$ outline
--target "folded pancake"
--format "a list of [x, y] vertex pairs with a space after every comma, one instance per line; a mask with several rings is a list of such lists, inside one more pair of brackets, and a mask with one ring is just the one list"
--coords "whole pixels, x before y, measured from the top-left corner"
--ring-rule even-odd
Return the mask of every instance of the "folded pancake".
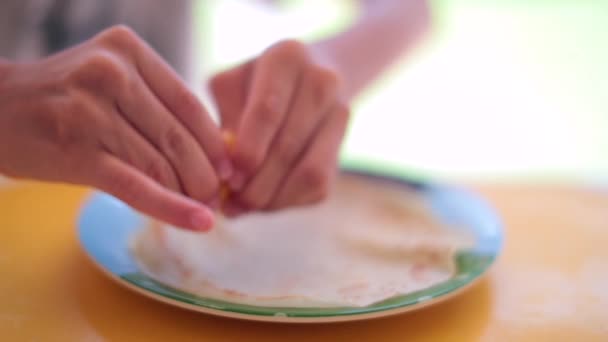
[[454, 255], [457, 250], [469, 246], [472, 242], [470, 236], [459, 230], [448, 227], [435, 217], [423, 197], [413, 191], [386, 181], [372, 181], [367, 178], [345, 175], [340, 177], [331, 196], [323, 203], [313, 207], [292, 209], [278, 213], [249, 215], [235, 220], [219, 219], [216, 226], [210, 233], [194, 233], [155, 223], [139, 231], [132, 241], [132, 252], [142, 271], [163, 284], [203, 297], [259, 306], [294, 307], [362, 307], [396, 296], [427, 288], [447, 280], [455, 273]]

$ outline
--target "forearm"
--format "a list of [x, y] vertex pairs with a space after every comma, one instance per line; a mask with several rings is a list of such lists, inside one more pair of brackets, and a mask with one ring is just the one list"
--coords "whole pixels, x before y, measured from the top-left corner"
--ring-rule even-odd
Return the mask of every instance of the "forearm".
[[314, 48], [338, 71], [344, 83], [345, 98], [349, 100], [354, 97], [371, 82], [389, 65], [410, 48], [429, 25], [429, 11], [425, 0], [365, 0], [360, 2], [360, 15], [351, 28], [333, 37], [313, 44]]

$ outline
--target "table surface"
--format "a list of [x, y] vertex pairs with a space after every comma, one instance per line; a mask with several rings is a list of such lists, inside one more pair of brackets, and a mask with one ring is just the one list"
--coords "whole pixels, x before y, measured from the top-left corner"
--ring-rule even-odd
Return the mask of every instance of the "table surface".
[[335, 341], [355, 338], [360, 341], [478, 341], [608, 341], [608, 191], [570, 186], [480, 186], [474, 187], [498, 209], [506, 225], [506, 249], [488, 276], [460, 296], [426, 309], [393, 317], [361, 322], [318, 325], [283, 325], [240, 321], [213, 317], [187, 311], [156, 302], [126, 290], [105, 277], [89, 262], [78, 244], [75, 232], [75, 222], [78, 211], [88, 193], [86, 189], [68, 186], [23, 183], [0, 189], [0, 276], [0, 340], [7, 341], [190, 341], [249, 341], [257, 339], [265, 341]]

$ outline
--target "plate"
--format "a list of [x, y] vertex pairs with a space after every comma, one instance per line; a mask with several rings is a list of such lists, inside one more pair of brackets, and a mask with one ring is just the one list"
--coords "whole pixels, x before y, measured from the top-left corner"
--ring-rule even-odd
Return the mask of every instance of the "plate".
[[283, 308], [252, 306], [199, 297], [164, 285], [147, 276], [139, 270], [129, 251], [129, 238], [139, 229], [145, 226], [145, 218], [118, 199], [100, 192], [94, 193], [86, 202], [81, 212], [78, 229], [80, 242], [86, 253], [103, 272], [118, 283], [141, 294], [171, 305], [214, 315], [251, 320], [277, 322], [331, 322], [361, 320], [397, 314], [421, 308], [444, 300], [461, 292], [480, 278], [494, 262], [502, 247], [503, 236], [500, 221], [490, 206], [475, 194], [454, 187], [421, 181], [415, 181], [396, 172], [380, 171], [370, 171], [369, 167], [363, 168], [350, 166], [343, 171], [373, 181], [381, 180], [393, 182], [396, 187], [412, 188], [428, 200], [435, 215], [448, 224], [467, 230], [477, 239], [471, 248], [460, 251], [455, 255], [457, 268], [455, 275], [445, 282], [423, 290], [389, 299], [366, 307], [356, 308]]

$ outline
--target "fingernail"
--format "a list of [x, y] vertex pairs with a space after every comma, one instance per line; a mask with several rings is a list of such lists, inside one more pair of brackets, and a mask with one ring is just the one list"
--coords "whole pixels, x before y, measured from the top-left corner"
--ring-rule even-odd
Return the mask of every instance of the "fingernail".
[[231, 177], [233, 174], [233, 170], [232, 163], [228, 160], [223, 160], [219, 163], [218, 168], [218, 174], [221, 181], [228, 181]]
[[229, 183], [231, 190], [237, 192], [241, 190], [244, 187], [245, 183], [245, 179], [244, 175], [240, 172], [239, 173], [238, 171], [233, 173], [232, 177], [230, 179]]
[[192, 215], [190, 221], [194, 230], [201, 231], [206, 231], [210, 230], [213, 224], [212, 218], [209, 216], [211, 215], [198, 211], [193, 214]]

